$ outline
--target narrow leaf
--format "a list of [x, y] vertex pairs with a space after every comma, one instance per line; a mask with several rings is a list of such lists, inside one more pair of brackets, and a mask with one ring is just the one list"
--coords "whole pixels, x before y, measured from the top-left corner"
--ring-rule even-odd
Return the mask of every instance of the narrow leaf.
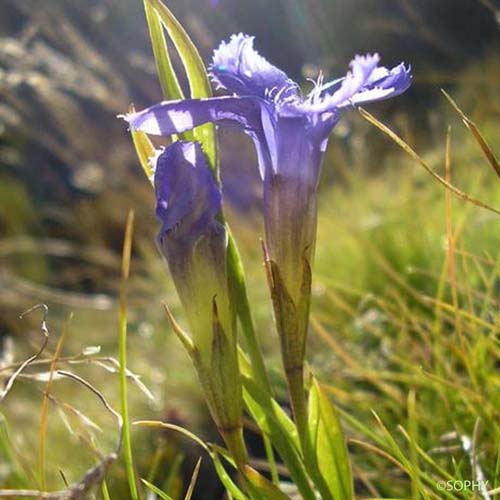
[[[169, 9], [159, 0], [147, 0], [155, 10], [160, 18], [175, 46], [186, 71], [189, 83], [191, 98], [204, 98], [213, 96], [208, 76], [202, 59], [195, 45], [180, 23]], [[218, 176], [217, 157], [217, 149], [215, 131], [214, 125], [210, 123], [198, 127], [193, 131], [194, 139], [201, 143], [217, 176]]]
[[228, 225], [225, 226], [228, 233], [227, 265], [228, 269], [229, 280], [238, 316], [242, 327], [242, 331], [245, 341], [245, 349], [251, 361], [251, 370], [253, 377], [259, 384], [261, 388], [271, 394], [271, 387], [268, 379], [267, 372], [260, 347], [258, 341], [251, 312], [247, 291], [245, 273], [242, 260], [235, 240]]
[[[153, 8], [149, 0], [144, 0], [144, 5], [150, 36], [157, 72], [164, 99], [169, 100], [179, 100], [185, 98], [176, 73], [173, 67], [170, 56], [166, 39], [164, 33], [163, 27], [157, 12]], [[194, 137], [193, 131], [189, 130], [180, 135], [181, 139], [192, 141]], [[171, 140], [176, 140], [177, 136], [173, 135]]]
[[155, 61], [159, 80], [164, 98], [168, 100], [177, 100], [184, 99], [184, 95], [171, 61], [166, 40], [164, 35], [163, 28], [157, 13], [153, 8], [149, 0], [144, 0], [144, 7]]

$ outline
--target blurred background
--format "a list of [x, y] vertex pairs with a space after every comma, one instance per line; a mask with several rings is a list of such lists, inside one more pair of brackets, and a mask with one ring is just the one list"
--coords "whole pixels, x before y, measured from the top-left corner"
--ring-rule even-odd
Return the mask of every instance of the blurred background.
[[[38, 312], [19, 320], [20, 313], [39, 301], [49, 305], [50, 349], [69, 320], [66, 356], [82, 353], [91, 346], [100, 346], [102, 358], [117, 355], [117, 297], [124, 224], [128, 210], [134, 208], [136, 216], [130, 297], [130, 365], [155, 395], [153, 402], [142, 391], [131, 388], [133, 418], [165, 418], [190, 427], [209, 439], [216, 439], [187, 358], [163, 319], [161, 303], [167, 300], [179, 314], [177, 299], [153, 243], [157, 229], [152, 191], [138, 164], [124, 123], [115, 117], [134, 103], [138, 110], [161, 99], [141, 0], [1, 0], [0, 17], [0, 364], [5, 366], [32, 353], [40, 341]], [[327, 78], [343, 76], [354, 53], [379, 52], [386, 67], [404, 61], [413, 67], [414, 84], [404, 96], [372, 106], [369, 111], [390, 125], [438, 171], [443, 173], [446, 130], [451, 123], [453, 182], [496, 208], [500, 205], [500, 191], [479, 149], [439, 90], [444, 87], [477, 124], [497, 153], [500, 111], [500, 4], [494, 0], [168, 0], [168, 5], [187, 29], [207, 62], [219, 41], [238, 31], [255, 35], [258, 51], [308, 88], [321, 69]], [[430, 312], [410, 292], [435, 294], [446, 253], [445, 191], [354, 110], [335, 128], [323, 170], [313, 326], [310, 349], [310, 364], [333, 385], [336, 401], [361, 417], [379, 403], [381, 413], [397, 423], [405, 411], [398, 402], [406, 390], [401, 379], [380, 388], [359, 374], [361, 364], [376, 371], [395, 370], [392, 356], [396, 347], [410, 352], [414, 336], [399, 337], [400, 328], [374, 297], [397, 297], [403, 311], [417, 310], [429, 322]], [[254, 311], [275, 382], [284, 391], [263, 271], [260, 262], [260, 184], [251, 143], [240, 134], [220, 131], [225, 202], [246, 263]], [[499, 217], [457, 202], [453, 212], [462, 256], [473, 253], [490, 263], [472, 262], [462, 270], [477, 294], [490, 294], [485, 316], [498, 301], [500, 286], [496, 273], [500, 235]], [[159, 484], [168, 480], [172, 491], [182, 491], [182, 477], [188, 477], [200, 450], [172, 436], [136, 431], [136, 455], [143, 478], [148, 470]], [[51, 486], [61, 488], [60, 467], [74, 481], [92, 462], [92, 454], [79, 439], [89, 430], [54, 404], [49, 425]], [[42, 384], [21, 379], [2, 407], [25, 470], [34, 469]], [[57, 391], [106, 429], [113, 429], [95, 400], [78, 395], [70, 382], [61, 381]], [[116, 375], [96, 363], [88, 363], [85, 374], [116, 403]], [[404, 477], [389, 476], [375, 485], [376, 491], [396, 495], [406, 488]], [[221, 498], [217, 482], [212, 480], [208, 467], [200, 499]], [[15, 470], [0, 458], [0, 484], [12, 485]], [[369, 475], [378, 467], [361, 454], [359, 468]], [[118, 465], [113, 472], [114, 487], [120, 491], [124, 471]], [[109, 447], [114, 435], [97, 433], [100, 447]], [[424, 342], [414, 353], [423, 359], [406, 361], [420, 363], [429, 354]], [[433, 431], [436, 436], [447, 430], [444, 422]], [[255, 439], [255, 456], [260, 454], [260, 443]]]

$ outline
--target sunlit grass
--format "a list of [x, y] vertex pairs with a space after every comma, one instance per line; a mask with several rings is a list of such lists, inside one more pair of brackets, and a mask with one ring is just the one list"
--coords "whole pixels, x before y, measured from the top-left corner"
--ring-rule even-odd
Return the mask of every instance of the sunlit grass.
[[[474, 492], [444, 492], [436, 490], [437, 480], [477, 478], [480, 470], [489, 481], [490, 491], [500, 486], [500, 424], [499, 329], [500, 219], [496, 214], [451, 195], [417, 163], [396, 148], [376, 173], [366, 174], [369, 165], [355, 164], [349, 170], [336, 150], [338, 143], [332, 140], [324, 173], [335, 172], [335, 185], [322, 184], [317, 255], [315, 265], [313, 313], [308, 357], [310, 368], [338, 406], [347, 429], [358, 498], [474, 499]], [[48, 488], [63, 488], [60, 469], [69, 482], [78, 480], [97, 459], [85, 439], [105, 451], [113, 448], [117, 428], [82, 387], [54, 379], [52, 383], [32, 377], [39, 372], [50, 372], [52, 360], [67, 368], [70, 357], [88, 347], [100, 345], [102, 350], [72, 369], [84, 374], [118, 408], [120, 403], [117, 370], [104, 369], [90, 358], [117, 355], [116, 297], [120, 281], [119, 254], [82, 254], [74, 257], [96, 268], [103, 265], [109, 291], [105, 309], [97, 310], [94, 301], [80, 301], [69, 294], [51, 295], [51, 342], [43, 363], [18, 380], [3, 404], [0, 431], [1, 488], [38, 488], [38, 467], [44, 471]], [[128, 294], [127, 366], [155, 393], [154, 404], [129, 380], [129, 415], [131, 420], [176, 420], [210, 440], [215, 436], [185, 353], [167, 325], [161, 304], [165, 299], [176, 313], [180, 311], [172, 286], [153, 244], [154, 224], [151, 220], [137, 229]], [[473, 198], [493, 207], [500, 207], [498, 178], [473, 138], [458, 120], [453, 126], [448, 150], [446, 146], [446, 126], [435, 140], [436, 147], [418, 155], [432, 170]], [[130, 430], [137, 474], [176, 500], [184, 498], [201, 449], [192, 450], [184, 441], [135, 425]], [[278, 339], [274, 332], [256, 228], [234, 210], [229, 217], [245, 261], [249, 292], [277, 395], [284, 395], [285, 386], [279, 371]], [[126, 467], [120, 461], [111, 467], [107, 480], [110, 499], [127, 498]], [[16, 360], [33, 353], [40, 340], [35, 320], [31, 329], [23, 325], [27, 339], [15, 339]], [[57, 275], [57, 267], [44, 268], [44, 255], [55, 248], [35, 245], [41, 255], [36, 258], [37, 276]], [[58, 353], [58, 333], [71, 308], [75, 312], [62, 353]], [[151, 203], [149, 187], [131, 200], [141, 209]], [[117, 196], [108, 203], [123, 219], [126, 209]], [[493, 132], [499, 128], [488, 121], [483, 131], [494, 148]], [[31, 220], [27, 203], [23, 204], [18, 219]], [[57, 402], [42, 396], [48, 385]], [[45, 300], [46, 288], [39, 287], [37, 301]], [[106, 238], [97, 236], [95, 246], [101, 248]], [[38, 448], [45, 449], [45, 461], [39, 461]], [[23, 270], [23, 276], [30, 276], [32, 263]], [[180, 471], [184, 459], [188, 473]]]
[[[440, 498], [433, 487], [438, 478], [472, 477], [470, 451], [463, 449], [465, 436], [473, 442], [478, 464], [492, 483], [498, 471], [499, 418], [498, 374], [495, 367], [500, 357], [498, 341], [498, 290], [500, 222], [496, 216], [457, 199], [449, 200], [448, 211], [444, 190], [404, 156], [396, 156], [382, 173], [368, 177], [354, 172], [335, 186], [322, 191], [315, 282], [315, 293], [309, 358], [311, 369], [319, 375], [345, 417], [348, 426], [357, 488], [366, 497], [404, 497], [416, 491], [427, 492], [428, 498]], [[131, 280], [129, 367], [142, 375], [146, 384], [152, 382], [160, 402], [165, 399], [170, 409], [197, 401], [196, 392], [182, 394], [193, 382], [187, 372], [188, 362], [163, 321], [160, 298], [165, 297], [160, 261], [153, 252], [146, 268], [152, 273], [147, 290], [140, 281]], [[461, 164], [461, 148], [468, 149], [472, 144], [453, 144], [451, 178], [465, 190], [492, 203], [498, 198], [488, 169], [477, 160], [478, 177], [470, 174], [470, 165]], [[116, 353], [110, 330], [101, 329], [107, 314], [94, 315], [78, 311], [71, 327], [71, 348], [97, 343], [99, 339], [109, 353]], [[30, 394], [23, 404], [25, 425], [38, 420], [35, 393], [20, 381], [4, 408], [12, 438], [17, 441], [18, 404], [21, 394]], [[247, 243], [243, 250], [252, 302], [262, 302], [266, 299], [265, 278], [258, 251]], [[57, 484], [58, 469], [66, 454], [60, 443], [73, 439], [49, 426], [47, 432], [48, 486]], [[267, 359], [277, 359], [270, 313], [266, 308], [257, 308], [259, 330], [265, 341]], [[130, 411], [132, 417], [161, 415], [147, 406], [147, 398], [133, 390]], [[152, 444], [133, 446], [141, 477], [147, 477], [148, 455], [154, 453]], [[195, 428], [205, 419], [201, 402], [182, 412]], [[14, 462], [5, 484], [23, 486], [22, 473]], [[117, 464], [109, 477], [110, 498], [116, 498], [117, 478], [124, 476]], [[444, 173], [445, 149], [434, 161], [436, 170]], [[149, 293], [149, 299], [133, 305], [135, 290]], [[137, 335], [147, 317], [150, 324], [146, 338]], [[32, 461], [29, 446], [20, 447], [23, 460]], [[93, 382], [108, 385], [113, 375], [107, 374]], [[154, 382], [164, 369], [170, 381]], [[258, 245], [257, 235], [249, 235], [242, 240]], [[134, 442], [146, 436], [133, 430]], [[116, 383], [107, 390], [112, 401]], [[473, 498], [453, 494], [447, 498]], [[161, 481], [162, 474], [157, 472], [154, 481]], [[58, 418], [50, 409], [48, 419]], [[57, 397], [72, 398], [64, 391]], [[76, 397], [82, 403], [83, 394]]]

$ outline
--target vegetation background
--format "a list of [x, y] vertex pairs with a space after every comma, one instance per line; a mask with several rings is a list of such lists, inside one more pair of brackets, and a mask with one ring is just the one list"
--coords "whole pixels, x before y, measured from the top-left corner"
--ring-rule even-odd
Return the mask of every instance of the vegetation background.
[[[19, 319], [19, 314], [40, 301], [49, 305], [49, 356], [65, 328], [64, 358], [82, 354], [73, 369], [93, 382], [117, 406], [117, 377], [109, 357], [116, 357], [120, 257], [126, 213], [132, 208], [136, 214], [129, 306], [129, 367], [151, 391], [155, 399], [131, 384], [131, 418], [159, 418], [180, 423], [208, 439], [215, 439], [190, 363], [164, 319], [161, 305], [165, 300], [175, 309], [179, 306], [169, 278], [153, 244], [157, 229], [152, 192], [140, 169], [123, 123], [115, 118], [133, 102], [138, 109], [161, 99], [140, 0], [2, 0], [0, 16], [0, 371], [2, 377], [14, 359], [25, 359], [41, 344], [38, 312]], [[409, 478], [433, 478], [438, 466], [456, 479], [486, 476], [491, 490], [499, 486], [500, 330], [500, 218], [495, 214], [446, 196], [443, 187], [354, 110], [337, 126], [331, 140], [323, 173], [309, 362], [344, 413], [359, 498], [424, 498]], [[453, 184], [489, 205], [500, 208], [499, 182], [471, 134], [439, 90], [444, 87], [479, 128], [497, 155], [500, 126], [500, 4], [493, 0], [173, 0], [167, 3], [192, 35], [206, 61], [219, 41], [238, 31], [254, 34], [260, 52], [306, 86], [308, 77], [343, 75], [353, 53], [380, 52], [387, 67], [403, 60], [413, 65], [414, 84], [406, 95], [369, 109], [408, 142], [434, 170], [444, 175], [447, 127], [451, 125], [450, 174]], [[254, 312], [275, 384], [285, 392], [260, 251], [260, 185], [250, 142], [241, 136], [227, 131], [220, 133], [225, 202], [230, 206], [230, 220], [245, 259]], [[55, 381], [46, 434], [46, 467], [49, 488], [62, 488], [61, 470], [69, 482], [77, 480], [94, 462], [91, 441], [101, 450], [111, 450], [115, 439], [113, 422], [95, 399], [70, 381]], [[32, 368], [1, 404], [0, 487], [37, 487], [39, 434], [44, 383]], [[201, 450], [179, 436], [135, 429], [133, 444], [139, 475], [167, 488], [173, 498], [180, 498]], [[193, 498], [217, 500], [223, 494], [206, 459]], [[127, 498], [124, 468], [116, 464], [108, 481], [115, 498]], [[256, 462], [262, 454], [259, 438], [249, 430]], [[472, 491], [451, 493], [445, 498], [475, 498]], [[371, 411], [375, 411], [385, 426], [379, 426]], [[99, 432], [86, 418], [105, 430]]]

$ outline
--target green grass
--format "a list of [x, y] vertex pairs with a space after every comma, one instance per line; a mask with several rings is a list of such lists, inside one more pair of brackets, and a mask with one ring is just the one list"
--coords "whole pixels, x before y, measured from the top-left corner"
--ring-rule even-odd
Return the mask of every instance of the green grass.
[[[489, 481], [488, 489], [500, 487], [500, 376], [499, 310], [500, 282], [500, 217], [452, 196], [447, 202], [444, 188], [393, 144], [378, 173], [366, 173], [370, 158], [357, 157], [353, 167], [337, 152], [341, 144], [333, 139], [325, 167], [325, 180], [335, 171], [336, 183], [322, 185], [312, 318], [308, 354], [310, 368], [337, 405], [348, 435], [358, 498], [475, 499], [473, 491], [438, 491], [437, 480], [472, 479], [481, 470]], [[128, 368], [139, 375], [156, 396], [154, 404], [129, 380], [127, 387], [130, 420], [173, 419], [211, 440], [214, 435], [187, 357], [167, 326], [160, 303], [166, 299], [178, 317], [183, 319], [171, 284], [149, 238], [154, 224], [142, 228], [138, 222], [128, 292]], [[116, 443], [116, 426], [83, 387], [55, 378], [50, 392], [59, 400], [50, 402], [44, 425], [45, 473], [48, 489], [63, 488], [59, 468], [72, 484], [97, 460], [88, 442], [107, 453]], [[1, 488], [37, 488], [37, 466], [41, 400], [47, 383], [21, 377], [3, 403], [0, 433]], [[76, 309], [57, 367], [76, 371], [98, 387], [116, 409], [120, 405], [118, 376], [96, 363], [99, 357], [118, 355], [116, 309], [97, 311], [83, 306]], [[187, 456], [191, 474], [200, 451], [175, 436], [154, 429], [130, 427], [134, 463], [138, 476], [161, 488], [174, 500], [183, 498], [189, 485], [189, 472], [183, 484], [178, 459]], [[275, 388], [284, 395], [278, 355], [256, 227], [234, 212], [228, 215], [245, 262], [250, 298]], [[499, 182], [468, 131], [451, 114], [451, 182], [471, 196], [497, 208], [500, 204]], [[49, 371], [62, 322], [71, 307], [53, 305], [49, 318], [51, 340], [45, 366], [32, 367], [25, 375]], [[120, 461], [111, 466], [107, 479], [110, 500], [128, 498], [126, 465]], [[445, 128], [423, 159], [440, 175], [445, 176]], [[103, 347], [100, 354], [87, 355], [88, 362], [70, 365], [67, 358], [94, 344]], [[24, 339], [16, 339], [16, 360], [33, 351]], [[497, 128], [487, 121], [480, 124], [492, 145]], [[36, 324], [32, 333], [26, 327], [26, 341], [38, 342]], [[109, 279], [119, 284], [119, 268], [109, 273]], [[94, 430], [85, 418], [90, 418], [105, 431]]]

